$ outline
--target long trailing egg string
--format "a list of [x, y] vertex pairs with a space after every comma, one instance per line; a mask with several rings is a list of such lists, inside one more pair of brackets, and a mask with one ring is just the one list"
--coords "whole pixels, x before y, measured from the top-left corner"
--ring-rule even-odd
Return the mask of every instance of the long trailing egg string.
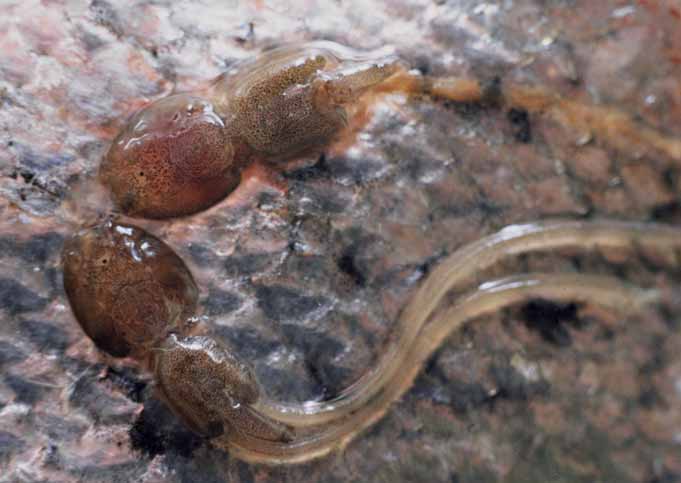
[[638, 288], [622, 282], [614, 277], [577, 274], [551, 274], [535, 273], [518, 275], [490, 281], [467, 293], [451, 306], [437, 312], [419, 335], [411, 344], [400, 361], [400, 372], [394, 374], [379, 391], [372, 391], [369, 398], [350, 412], [345, 411], [342, 418], [330, 423], [322, 423], [315, 427], [304, 427], [291, 442], [267, 442], [250, 438], [246, 435], [218, 439], [214, 442], [239, 458], [255, 463], [282, 464], [300, 463], [324, 456], [337, 449], [342, 449], [356, 436], [383, 416], [393, 402], [408, 390], [425, 362], [450, 334], [469, 322], [527, 299], [541, 297], [564, 302], [576, 300], [602, 306], [617, 312], [625, 313], [639, 309], [658, 299], [656, 290]]
[[506, 107], [523, 109], [531, 113], [546, 114], [564, 126], [576, 130], [581, 134], [579, 144], [590, 140], [595, 136], [614, 148], [629, 152], [636, 147], [650, 147], [663, 153], [677, 164], [681, 163], [681, 140], [641, 121], [629, 113], [608, 105], [600, 105], [559, 95], [541, 86], [520, 84], [505, 80], [493, 82], [485, 82], [475, 78], [449, 76], [437, 77], [422, 75], [409, 70], [397, 73], [374, 90], [385, 93], [400, 92], [408, 94], [425, 94], [458, 102], [480, 102], [503, 103]]
[[631, 247], [637, 245], [661, 248], [681, 248], [681, 229], [650, 223], [640, 223], [601, 220], [597, 221], [551, 221], [512, 225], [461, 248], [440, 263], [419, 287], [399, 318], [396, 327], [395, 335], [376, 367], [329, 401], [309, 401], [301, 404], [275, 402], [265, 399], [256, 403], [257, 409], [273, 419], [297, 427], [312, 426], [332, 422], [359, 408], [376, 393], [383, 390], [396, 373], [404, 370], [403, 359], [409, 351], [413, 340], [418, 337], [428, 319], [446, 294], [463, 283], [474, 279], [476, 275], [507, 257], [531, 252], [573, 247], [588, 248], [602, 247], [606, 249]]

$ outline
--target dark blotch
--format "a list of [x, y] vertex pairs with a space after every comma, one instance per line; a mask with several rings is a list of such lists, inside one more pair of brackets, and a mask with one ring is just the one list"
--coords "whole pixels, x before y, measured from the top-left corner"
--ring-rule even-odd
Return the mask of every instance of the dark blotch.
[[481, 384], [473, 383], [469, 383], [453, 380], [446, 381], [445, 386], [442, 385], [443, 381], [439, 380], [434, 384], [426, 378], [419, 378], [417, 383], [415, 395], [422, 399], [444, 403], [448, 403], [452, 410], [460, 414], [463, 414], [473, 409], [482, 405], [487, 401], [489, 397], [485, 389]]
[[44, 264], [49, 258], [60, 250], [64, 241], [64, 237], [60, 234], [54, 232], [33, 236], [24, 244], [21, 256], [27, 261], [34, 263]]
[[131, 416], [133, 409], [129, 402], [121, 396], [107, 389], [104, 384], [99, 381], [99, 372], [102, 368], [95, 366], [80, 377], [73, 385], [69, 395], [69, 402], [73, 407], [81, 408], [89, 414], [96, 422], [107, 425], [114, 424], [124, 424], [128, 422]]
[[266, 286], [262, 285], [256, 287], [256, 296], [258, 300], [258, 305], [262, 309], [266, 316], [274, 320], [294, 320], [303, 318], [312, 312], [321, 309], [330, 303], [326, 298], [318, 296], [310, 296], [304, 295], [297, 291], [287, 287], [279, 285]]
[[69, 340], [66, 332], [55, 325], [40, 321], [30, 320], [24, 320], [19, 325], [20, 331], [34, 344], [35, 344], [40, 352], [50, 351], [63, 352], [69, 344]]
[[90, 5], [90, 8], [94, 14], [96, 22], [102, 25], [117, 35], [123, 35], [123, 30], [120, 20], [116, 12], [109, 2], [101, 0], [93, 0]]
[[63, 285], [63, 276], [61, 268], [54, 267], [50, 266], [51, 267], [46, 267], [43, 271], [44, 278], [46, 283], [49, 287], [50, 298], [59, 297], [65, 296]]
[[17, 401], [32, 405], [41, 400], [45, 393], [49, 389], [48, 387], [33, 383], [14, 375], [9, 374], [4, 377], [5, 382], [15, 394]]
[[545, 300], [533, 300], [528, 303], [522, 308], [521, 313], [527, 327], [531, 330], [539, 332], [542, 338], [548, 342], [560, 347], [564, 347], [569, 346], [572, 342], [571, 336], [565, 325], [568, 324], [576, 328], [581, 328], [583, 325], [577, 316], [577, 306], [575, 303], [561, 304]]
[[152, 458], [157, 455], [168, 453], [173, 453], [187, 458], [202, 444], [203, 439], [181, 426], [173, 414], [161, 403], [155, 400], [149, 400], [129, 431], [130, 440], [132, 448]]
[[60, 417], [44, 412], [39, 412], [34, 414], [35, 419], [34, 426], [40, 428], [50, 439], [62, 443], [75, 441], [81, 438], [84, 433], [89, 429], [90, 425], [80, 418]]
[[357, 286], [363, 287], [366, 282], [366, 277], [362, 270], [358, 266], [356, 262], [356, 247], [353, 245], [344, 250], [337, 262], [338, 268], [351, 277]]
[[673, 473], [669, 471], [665, 470], [658, 476], [655, 476], [649, 480], [649, 483], [678, 483], [681, 479], [681, 474], [677, 473]]
[[431, 401], [435, 403], [449, 405], [453, 411], [462, 414], [482, 405], [489, 399], [488, 393], [480, 383], [472, 383], [449, 379], [443, 372], [437, 363], [437, 357], [433, 357], [428, 362], [423, 372], [416, 380], [411, 393], [420, 399]]
[[681, 202], [677, 201], [673, 201], [668, 203], [658, 205], [653, 208], [650, 215], [651, 220], [659, 222], [676, 223], [681, 222]]
[[651, 385], [647, 385], [647, 387], [644, 387], [639, 394], [638, 402], [640, 406], [646, 409], [653, 409], [656, 407], [665, 408], [666, 410], [667, 406], [665, 400], [655, 388], [655, 387]]
[[11, 433], [0, 430], [0, 463], [7, 464], [14, 453], [18, 453], [24, 448], [25, 444], [23, 440]]
[[28, 263], [42, 265], [53, 255], [60, 249], [64, 241], [64, 237], [56, 232], [51, 232], [43, 234], [36, 235], [24, 241], [20, 241], [13, 237], [0, 237], [0, 256], [6, 255], [19, 257]]
[[237, 464], [238, 473], [239, 477], [239, 482], [244, 483], [254, 483], [255, 480], [251, 471], [251, 465], [244, 463], [246, 462], [239, 461]]
[[22, 361], [26, 359], [27, 355], [12, 344], [4, 341], [0, 341], [0, 368], [3, 368], [3, 366], [8, 365]]
[[299, 169], [296, 169], [284, 174], [286, 178], [299, 181], [307, 181], [322, 178], [329, 178], [330, 174], [330, 167], [324, 154], [321, 154], [316, 163], [310, 166], [306, 166]]
[[47, 304], [48, 300], [35, 293], [13, 279], [0, 278], [0, 308], [4, 309], [11, 315], [15, 315], [26, 312], [42, 310]]
[[135, 402], [141, 402], [143, 398], [143, 393], [148, 384], [144, 381], [139, 379], [138, 374], [130, 368], [126, 368], [116, 369], [109, 367], [107, 371], [107, 379], [124, 392], [125, 392], [128, 398]]
[[530, 143], [532, 139], [531, 130], [531, 126], [528, 113], [527, 111], [521, 109], [511, 108], [507, 115], [508, 119], [513, 127], [515, 140], [522, 143]]
[[317, 384], [321, 386], [325, 399], [334, 398], [341, 390], [347, 386], [347, 379], [350, 374], [350, 370], [333, 364], [333, 360], [336, 355], [342, 352], [344, 345], [336, 339], [309, 329], [290, 324], [286, 324], [281, 327], [288, 346], [297, 347], [304, 355], [306, 368]]
[[241, 306], [242, 302], [241, 298], [237, 295], [233, 293], [215, 288], [211, 288], [208, 297], [204, 300], [203, 305], [206, 314], [212, 316], [230, 313], [236, 310]]
[[238, 352], [239, 356], [245, 360], [253, 361], [258, 360], [263, 358], [280, 346], [280, 342], [265, 339], [255, 330], [251, 328], [233, 328], [218, 325], [213, 328], [214, 333], [221, 339], [227, 341], [228, 345], [235, 348]]
[[225, 262], [224, 265], [225, 270], [229, 276], [235, 277], [242, 276], [248, 276], [263, 271], [271, 262], [271, 256], [264, 254], [249, 254], [245, 255], [238, 255], [229, 257]]
[[191, 256], [193, 261], [199, 265], [203, 266], [207, 266], [214, 263], [217, 259], [216, 254], [211, 250], [201, 245], [195, 244], [193, 243], [189, 245], [188, 250]]
[[140, 481], [148, 466], [144, 462], [138, 461], [132, 462], [120, 463], [105, 465], [107, 464], [95, 463], [87, 464], [81, 467], [73, 467], [69, 468], [69, 472], [77, 476], [77, 481], [98, 482], [127, 482]]

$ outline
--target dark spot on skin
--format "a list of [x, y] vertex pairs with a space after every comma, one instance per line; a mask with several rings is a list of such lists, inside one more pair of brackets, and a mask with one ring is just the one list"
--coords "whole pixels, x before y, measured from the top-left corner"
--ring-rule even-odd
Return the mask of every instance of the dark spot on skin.
[[508, 111], [507, 117], [513, 127], [514, 135], [515, 140], [521, 143], [530, 143], [532, 139], [531, 126], [529, 116], [527, 111], [520, 109], [513, 108]]
[[68, 415], [65, 417], [61, 417], [51, 414], [43, 412], [37, 412], [32, 416], [35, 418], [34, 425], [42, 429], [48, 437], [55, 441], [64, 442], [71, 442], [79, 440], [82, 436], [90, 427], [88, 423], [79, 418], [70, 419]]
[[307, 166], [284, 173], [285, 178], [298, 181], [308, 181], [316, 179], [328, 179], [330, 176], [330, 170], [331, 168], [328, 162], [325, 154], [321, 154], [316, 163], [310, 166]]
[[224, 268], [227, 274], [232, 277], [247, 276], [263, 271], [272, 261], [272, 257], [267, 254], [248, 254], [244, 255], [238, 255], [229, 257], [224, 263]]
[[212, 265], [217, 259], [217, 255], [213, 251], [209, 249], [204, 246], [193, 243], [189, 245], [188, 250], [191, 256], [193, 261], [197, 264], [201, 266], [205, 266]]
[[23, 241], [17, 241], [15, 237], [4, 237], [0, 238], [0, 256], [11, 256], [18, 257], [27, 262], [42, 265], [59, 250], [64, 242], [64, 237], [58, 233], [52, 232], [33, 236], [27, 240]]
[[338, 268], [352, 278], [356, 285], [363, 287], [366, 282], [366, 277], [362, 271], [358, 267], [355, 262], [356, 248], [353, 244], [351, 246], [345, 249], [337, 261]]
[[49, 388], [41, 385], [30, 382], [20, 377], [8, 374], [4, 378], [5, 382], [15, 394], [17, 401], [32, 405], [41, 400]]
[[244, 463], [246, 462], [239, 461], [237, 464], [239, 479], [240, 483], [254, 483], [255, 480], [251, 471], [251, 465]]
[[129, 368], [124, 367], [119, 369], [115, 369], [110, 367], [107, 370], [107, 374], [106, 379], [110, 381], [124, 392], [128, 398], [135, 402], [142, 402], [142, 401], [147, 384], [145, 381], [139, 379], [139, 375], [134, 371]]
[[143, 453], [152, 458], [160, 454], [164, 454], [166, 450], [165, 443], [158, 427], [152, 421], [145, 408], [136, 420], [129, 431], [130, 441], [132, 448]]
[[446, 108], [453, 111], [465, 120], [472, 121], [476, 121], [483, 115], [486, 110], [485, 106], [481, 103], [477, 102], [457, 102], [446, 100], [442, 103]]
[[651, 220], [659, 222], [673, 223], [675, 224], [681, 222], [681, 203], [678, 201], [673, 201], [668, 203], [657, 205], [651, 211], [650, 216]]
[[120, 424], [127, 424], [135, 410], [128, 399], [106, 387], [108, 382], [100, 379], [101, 365], [92, 367], [79, 377], [77, 381], [72, 385], [68, 397], [68, 401], [73, 407], [83, 409], [96, 422], [103, 425]]
[[56, 444], [49, 443], [44, 449], [43, 457], [44, 465], [47, 467], [58, 468], [61, 464], [61, 458], [59, 448]]
[[410, 393], [420, 399], [440, 404], [448, 405], [456, 413], [463, 414], [474, 408], [481, 406], [490, 399], [485, 389], [481, 384], [452, 380], [446, 376], [437, 363], [437, 357], [431, 357], [425, 367], [422, 373], [418, 376]]
[[344, 345], [335, 339], [316, 331], [290, 324], [286, 324], [281, 327], [287, 346], [298, 348], [304, 355], [306, 368], [317, 384], [321, 386], [324, 397], [330, 399], [336, 396], [348, 383], [347, 379], [351, 371], [333, 364], [334, 357], [342, 352]]
[[96, 22], [102, 25], [118, 36], [123, 35], [123, 30], [120, 19], [111, 4], [103, 0], [93, 0], [90, 5], [90, 8], [94, 15]]
[[267, 356], [281, 345], [280, 341], [275, 341], [263, 338], [255, 329], [249, 328], [234, 328], [217, 325], [212, 330], [218, 338], [226, 342], [228, 346], [235, 348], [235, 352], [238, 352], [241, 359], [252, 361], [259, 360]]
[[0, 430], [0, 463], [7, 465], [14, 454], [22, 451], [25, 446], [25, 442], [21, 439], [13, 434], [5, 431]]
[[0, 368], [6, 365], [10, 365], [25, 360], [27, 357], [27, 355], [16, 347], [16, 346], [8, 342], [0, 341]]
[[340, 235], [338, 243], [341, 246], [337, 248], [339, 255], [337, 265], [340, 270], [352, 277], [359, 287], [363, 287], [373, 283], [377, 280], [371, 279], [373, 263], [382, 251], [383, 240], [373, 235], [369, 235], [355, 227], [347, 230]]
[[304, 318], [312, 312], [328, 307], [330, 302], [326, 297], [304, 295], [297, 291], [288, 287], [280, 285], [272, 285], [270, 286], [260, 285], [256, 287], [256, 296], [258, 300], [258, 305], [263, 311], [268, 318], [279, 321], [284, 320], [296, 320]]
[[581, 328], [582, 324], [577, 317], [577, 304], [573, 303], [561, 304], [541, 299], [536, 299], [524, 305], [521, 310], [521, 316], [525, 321], [526, 326], [531, 330], [538, 332], [545, 341], [560, 347], [566, 347], [572, 344], [572, 340], [570, 334], [565, 325], [566, 323], [576, 328]]
[[22, 320], [19, 325], [19, 330], [37, 347], [40, 352], [54, 351], [62, 353], [68, 345], [69, 341], [67, 333], [59, 327], [49, 323], [35, 320]]
[[147, 465], [142, 461], [135, 461], [135, 462], [111, 464], [107, 465], [89, 464], [79, 467], [70, 468], [69, 472], [77, 478], [77, 481], [100, 482], [126, 482], [139, 481], [143, 475], [147, 470]]
[[159, 401], [153, 399], [146, 402], [144, 408], [135, 421], [129, 431], [130, 441], [132, 448], [151, 458], [157, 455], [166, 454], [176, 454], [186, 458], [190, 457], [195, 450], [203, 444], [203, 439], [181, 426], [173, 414]]
[[448, 405], [455, 412], [459, 414], [464, 414], [476, 407], [482, 406], [488, 399], [488, 395], [484, 388], [481, 384], [473, 383], [468, 383], [434, 376], [431, 374], [426, 374], [418, 377], [414, 386], [411, 392], [420, 399]]
[[431, 63], [432, 63], [432, 59], [425, 55], [418, 55], [413, 59], [408, 62], [416, 69], [423, 75], [428, 75], [432, 72], [432, 68]]
[[288, 256], [282, 266], [282, 271], [294, 279], [298, 279], [305, 280], [305, 285], [312, 287], [324, 287], [333, 282], [334, 277], [338, 275], [338, 271], [336, 265], [332, 259], [327, 256], [303, 254], [295, 252]]
[[344, 185], [369, 186], [370, 183], [384, 176], [385, 164], [379, 160], [362, 158], [360, 159], [353, 159], [343, 156], [338, 156], [329, 161], [329, 172], [332, 179], [336, 182]]
[[678, 483], [681, 479], [681, 474], [677, 473], [673, 473], [665, 469], [661, 473], [659, 476], [655, 476], [648, 480], [648, 483]]
[[46, 307], [48, 300], [42, 297], [14, 280], [10, 279], [0, 278], [0, 309], [3, 309], [11, 315], [15, 315], [32, 311], [39, 311]]
[[262, 386], [267, 388], [267, 394], [275, 400], [299, 401], [302, 402], [308, 400], [318, 400], [326, 397], [325, 388], [308, 373], [306, 368], [305, 373], [299, 373], [297, 377], [292, 375], [290, 368], [286, 369], [281, 369], [263, 364], [256, 364], [255, 368], [258, 380]]
[[[667, 365], [663, 351], [655, 350], [650, 350], [651, 357], [639, 368], [639, 373], [649, 379], [654, 373], [664, 369]], [[654, 337], [651, 343], [651, 347], [658, 348], [663, 347], [666, 341], [664, 337]]]
[[74, 160], [74, 155], [65, 153], [60, 153], [49, 155], [40, 154], [35, 152], [27, 145], [16, 146], [19, 156], [19, 165], [22, 171], [44, 172], [49, 171], [59, 166], [63, 166]]
[[665, 324], [670, 330], [674, 331], [678, 330], [681, 326], [681, 321], [674, 313], [673, 309], [665, 305], [661, 305], [657, 309], [657, 310]]
[[664, 399], [654, 386], [648, 384], [640, 391], [638, 399], [639, 405], [644, 408], [651, 410], [657, 407], [664, 408], [668, 407]]
[[81, 32], [80, 35], [80, 39], [86, 51], [93, 53], [106, 43], [98, 36], [88, 32]]
[[65, 296], [63, 285], [63, 276], [62, 271], [60, 267], [51, 266], [44, 269], [43, 272], [44, 278], [46, 283], [49, 287], [49, 298], [53, 299], [54, 298], [61, 297]]
[[24, 182], [28, 184], [29, 183], [34, 179], [35, 175], [35, 174], [30, 171], [20, 171], [19, 173], [22, 178], [23, 178]]
[[320, 386], [321, 390], [322, 399], [328, 400], [333, 399], [338, 396], [343, 389], [349, 384], [351, 375], [354, 373], [349, 369], [335, 365], [327, 361], [325, 357], [319, 357], [319, 353], [315, 353], [316, 357], [306, 358], [305, 366], [314, 381]]
[[214, 316], [217, 315], [227, 314], [236, 310], [241, 306], [242, 300], [239, 296], [233, 293], [215, 288], [211, 288], [207, 298], [203, 301], [203, 305], [206, 315]]
[[[184, 483], [222, 483], [234, 481], [235, 480], [226, 480], [223, 473], [216, 469], [216, 465], [205, 461], [195, 459], [187, 463], [181, 462], [177, 465], [174, 461], [170, 463], [173, 471], [173, 476], [177, 475], [177, 481]], [[282, 482], [287, 480], [278, 480]], [[225, 457], [223, 453], [223, 459]]]

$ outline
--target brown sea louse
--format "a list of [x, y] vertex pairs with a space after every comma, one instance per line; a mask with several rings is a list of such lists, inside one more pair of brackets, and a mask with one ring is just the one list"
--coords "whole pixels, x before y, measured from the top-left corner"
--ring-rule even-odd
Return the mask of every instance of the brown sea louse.
[[149, 353], [149, 349], [163, 340], [171, 333], [185, 334], [190, 327], [197, 306], [198, 290], [190, 271], [179, 257], [168, 245], [139, 227], [110, 220], [81, 229], [66, 242], [63, 250], [64, 285], [71, 307], [81, 327], [100, 349], [116, 357], [143, 356]]

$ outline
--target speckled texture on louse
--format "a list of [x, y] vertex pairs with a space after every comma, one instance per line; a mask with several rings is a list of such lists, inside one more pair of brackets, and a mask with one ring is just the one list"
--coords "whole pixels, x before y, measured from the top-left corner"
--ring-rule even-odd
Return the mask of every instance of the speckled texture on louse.
[[99, 180], [110, 189], [121, 210], [132, 216], [151, 218], [188, 215], [210, 207], [235, 188], [238, 183], [247, 155], [236, 140], [232, 141], [225, 131], [222, 119], [215, 112], [212, 104], [205, 99], [186, 94], [167, 97], [135, 114], [129, 121], [129, 125], [115, 138], [100, 167]]
[[[222, 406], [235, 404], [255, 402], [259, 395], [259, 388], [250, 371], [240, 373], [238, 365], [234, 370], [235, 362], [227, 352], [215, 346], [216, 342], [205, 338], [194, 337], [179, 342], [173, 335], [154, 355], [154, 371], [158, 384], [158, 389], [168, 403], [186, 422], [192, 429], [200, 434], [210, 438], [219, 436], [227, 431], [220, 416]], [[225, 393], [223, 389], [228, 382], [238, 394], [231, 396]], [[242, 375], [248, 375], [245, 381]]]
[[[676, 481], [681, 473], [678, 446], [680, 427], [678, 380], [681, 376], [678, 277], [657, 271], [655, 254], [569, 253], [530, 257], [498, 268], [498, 274], [523, 268], [596, 271], [619, 274], [636, 283], [657, 283], [671, 295], [661, 313], [647, 312], [626, 322], [590, 306], [541, 312], [518, 309], [493, 317], [448, 342], [432, 360], [413, 388], [376, 427], [350, 445], [343, 457], [294, 468], [271, 469], [240, 463], [188, 436], [152, 397], [145, 378], [125, 364], [109, 373], [69, 313], [57, 263], [61, 242], [72, 230], [61, 221], [59, 207], [75, 182], [95, 172], [110, 142], [133, 111], [173, 90], [189, 90], [220, 74], [233, 61], [250, 57], [268, 44], [327, 37], [358, 48], [391, 44], [410, 64], [435, 74], [472, 72], [480, 76], [510, 75], [548, 86], [565, 95], [611, 102], [673, 135], [681, 136], [679, 53], [681, 43], [677, 1], [480, 1], [316, 2], [298, 2], [287, 9], [279, 2], [138, 2], [133, 10], [127, 2], [90, 2], [4, 2], [0, 19], [0, 172], [0, 319], [0, 465], [9, 465], [8, 480], [189, 482], [234, 481], [418, 481], [543, 481], [549, 472], [564, 481]], [[244, 358], [255, 361], [257, 374], [274, 397], [303, 400], [338, 391], [375, 361], [395, 315], [421, 276], [442, 254], [506, 224], [550, 216], [601, 216], [680, 223], [681, 181], [678, 168], [664, 157], [612, 152], [597, 142], [577, 147], [582, 133], [570, 132], [540, 116], [530, 116], [531, 142], [519, 142], [505, 112], [478, 106], [391, 101], [381, 105], [350, 150], [288, 173], [289, 192], [285, 195], [254, 180], [242, 188], [238, 201], [171, 224], [149, 224], [151, 231], [179, 251], [197, 277], [203, 304], [214, 314], [209, 331], [232, 342]], [[131, 426], [137, 449], [130, 450]]]
[[[280, 95], [292, 86], [307, 84], [312, 75], [326, 64], [326, 60], [320, 55], [309, 59], [305, 59], [303, 63], [263, 77], [252, 79], [247, 86], [238, 85], [239, 94], [228, 102], [229, 115], [235, 120], [230, 123], [229, 129], [241, 135], [253, 149], [268, 156], [288, 156], [300, 150], [301, 141], [311, 131], [323, 130], [318, 135], [322, 138], [322, 142], [317, 144], [324, 144], [339, 127], [338, 119], [334, 122], [324, 119], [318, 119], [314, 112], [310, 112], [309, 106], [313, 104], [312, 97], [314, 93], [309, 89], [289, 92], [286, 96]], [[282, 108], [289, 108], [288, 116], [282, 114]], [[280, 148], [272, 152], [272, 145]], [[308, 146], [303, 146], [304, 150], [309, 150]], [[274, 140], [273, 133], [277, 136]]]
[[146, 357], [149, 349], [164, 340], [170, 332], [186, 333], [192, 325], [190, 319], [195, 314], [198, 295], [198, 289], [188, 268], [165, 243], [135, 226], [108, 220], [96, 225], [81, 229], [65, 242], [63, 253], [64, 287], [74, 314], [86, 333], [102, 350], [116, 357], [137, 356]]

